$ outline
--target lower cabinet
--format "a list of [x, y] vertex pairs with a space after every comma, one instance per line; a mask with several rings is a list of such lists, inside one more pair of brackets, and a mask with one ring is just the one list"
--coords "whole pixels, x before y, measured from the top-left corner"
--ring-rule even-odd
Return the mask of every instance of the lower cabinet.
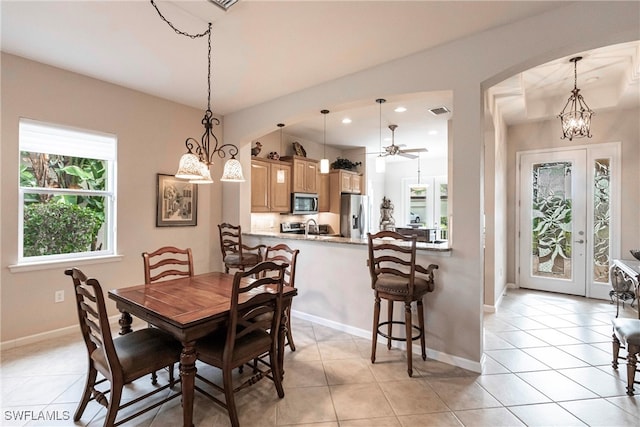
[[278, 212], [285, 213], [290, 211], [291, 195], [290, 191], [291, 187], [291, 164], [283, 162], [264, 159], [252, 159], [251, 184], [251, 212]]

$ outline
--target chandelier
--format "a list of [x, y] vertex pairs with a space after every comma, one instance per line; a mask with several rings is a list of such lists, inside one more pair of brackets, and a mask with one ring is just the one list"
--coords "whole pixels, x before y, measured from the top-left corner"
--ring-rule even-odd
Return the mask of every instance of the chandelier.
[[579, 56], [569, 59], [574, 65], [574, 87], [569, 98], [562, 111], [558, 116], [561, 121], [563, 135], [560, 139], [569, 139], [570, 142], [573, 138], [592, 137], [590, 133], [591, 116], [594, 114], [589, 108], [580, 93], [580, 89], [577, 88], [577, 62], [583, 58]]
[[214, 125], [219, 126], [220, 122], [213, 114], [211, 107], [211, 32], [212, 24], [208, 22], [208, 27], [205, 32], [198, 34], [189, 34], [178, 29], [162, 15], [155, 3], [151, 0], [152, 4], [160, 16], [176, 33], [193, 39], [208, 36], [208, 70], [207, 79], [208, 85], [207, 108], [201, 122], [204, 127], [204, 131], [199, 141], [189, 136], [185, 141], [187, 152], [181, 156], [178, 170], [175, 175], [176, 178], [185, 179], [197, 184], [208, 184], [213, 182], [210, 173], [210, 168], [216, 155], [221, 159], [231, 156], [225, 163], [221, 181], [232, 182], [244, 182], [242, 167], [240, 162], [235, 157], [240, 152], [235, 144], [220, 144], [213, 130]]

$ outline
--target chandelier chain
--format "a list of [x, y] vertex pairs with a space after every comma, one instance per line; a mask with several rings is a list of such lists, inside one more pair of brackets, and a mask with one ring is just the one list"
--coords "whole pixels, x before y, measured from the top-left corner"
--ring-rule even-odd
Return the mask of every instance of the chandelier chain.
[[209, 27], [205, 32], [196, 34], [190, 34], [186, 32], [180, 30], [173, 25], [168, 19], [164, 17], [155, 3], [154, 0], [150, 0], [151, 4], [152, 4], [163, 21], [165, 22], [178, 34], [189, 37], [193, 39], [203, 37], [211, 32], [211, 23], [209, 23]]

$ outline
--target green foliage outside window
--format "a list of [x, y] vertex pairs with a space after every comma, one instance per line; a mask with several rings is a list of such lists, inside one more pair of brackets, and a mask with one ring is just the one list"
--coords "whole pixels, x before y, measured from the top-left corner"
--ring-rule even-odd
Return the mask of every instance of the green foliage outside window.
[[105, 196], [85, 194], [82, 190], [102, 191], [106, 189], [106, 181], [107, 175], [104, 161], [100, 160], [29, 152], [21, 152], [20, 179], [20, 186], [24, 188], [55, 189], [68, 189], [79, 190], [77, 194], [54, 194], [55, 190], [51, 192], [41, 193], [25, 191], [24, 196], [23, 253], [24, 257], [93, 251], [101, 249], [100, 231], [105, 221]]

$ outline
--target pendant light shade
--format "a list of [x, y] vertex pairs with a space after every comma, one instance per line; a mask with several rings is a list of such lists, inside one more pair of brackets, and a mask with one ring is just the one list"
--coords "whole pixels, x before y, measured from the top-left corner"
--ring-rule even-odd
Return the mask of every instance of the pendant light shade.
[[320, 162], [320, 172], [321, 174], [325, 174], [329, 173], [329, 161], [327, 157], [326, 156], [326, 116], [329, 112], [329, 110], [323, 109], [325, 110], [321, 110], [321, 112], [324, 116], [324, 132], [323, 153], [323, 157]]
[[223, 174], [220, 180], [226, 182], [244, 182], [245, 180], [243, 174], [241, 163], [233, 157], [227, 161], [224, 166]]
[[211, 177], [209, 167], [205, 164], [201, 162], [199, 162], [200, 170], [200, 177], [196, 179], [190, 179], [189, 181], [190, 183], [201, 184], [209, 184], [213, 183], [213, 181]]
[[577, 62], [583, 58], [578, 56], [570, 59], [574, 66], [574, 87], [568, 100], [559, 116], [561, 122], [563, 135], [560, 139], [569, 139], [585, 137], [591, 138], [590, 130], [591, 118], [594, 113], [589, 108], [580, 93], [580, 89], [577, 88]]
[[379, 132], [380, 130], [379, 139], [379, 153], [375, 160], [375, 169], [376, 173], [384, 173], [386, 170], [386, 163], [385, 159], [383, 155], [382, 144], [382, 112], [381, 114], [382, 104], [387, 100], [380, 98], [375, 100], [379, 105]]
[[199, 159], [195, 154], [191, 153], [186, 153], [181, 156], [178, 170], [175, 175], [176, 178], [183, 179], [196, 180], [202, 178], [201, 171], [201, 166], [202, 164]]

